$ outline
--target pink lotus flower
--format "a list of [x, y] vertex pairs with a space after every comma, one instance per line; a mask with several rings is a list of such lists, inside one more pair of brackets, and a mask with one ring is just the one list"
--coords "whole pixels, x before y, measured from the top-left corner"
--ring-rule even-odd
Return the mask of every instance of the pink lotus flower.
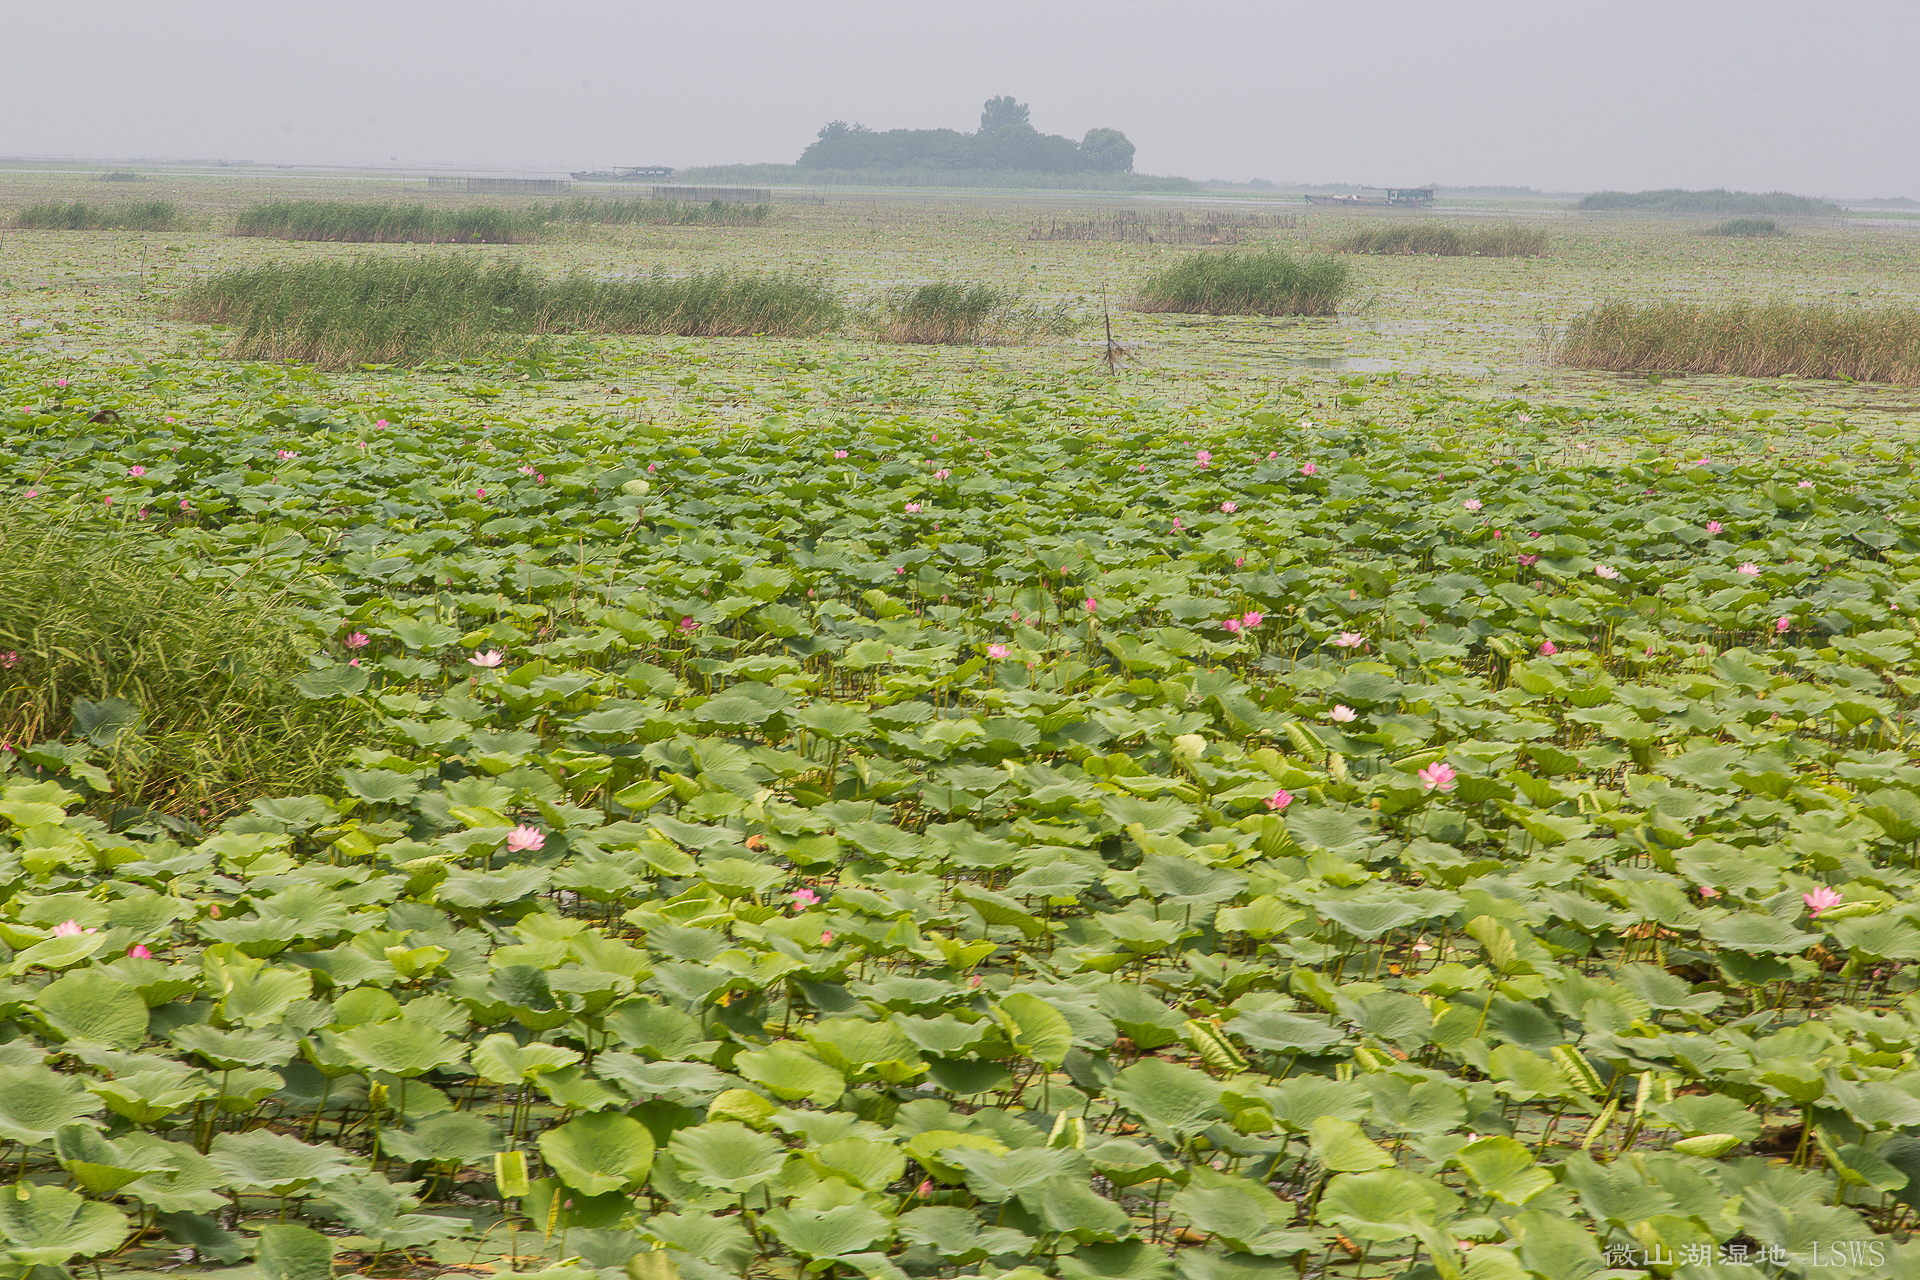
[[61, 377], [57, 379], [57, 386], [63, 388], [68, 386], [68, 379], [65, 377]]
[[1362, 647], [1365, 643], [1365, 638], [1360, 632], [1344, 631], [1332, 639], [1330, 643], [1336, 647], [1352, 650]]
[[1543, 656], [1552, 656], [1556, 654], [1558, 650], [1554, 643], [1550, 639], [1542, 642], [1539, 648], [1539, 653]]
[[1614, 580], [1620, 577], [1619, 570], [1603, 564], [1599, 564], [1595, 566], [1595, 574], [1604, 580]]
[[1173, 530], [1178, 530], [1184, 528], [1180, 518], [1176, 516], [1173, 521], [1172, 526]]
[[359, 667], [361, 664], [358, 658], [349, 659], [348, 665], [352, 667]]
[[1349, 723], [1357, 719], [1357, 712], [1352, 708], [1344, 704], [1336, 704], [1329, 713], [1330, 719], [1337, 723]]
[[17, 651], [8, 651], [0, 654], [0, 669], [11, 670], [18, 666], [19, 658]]
[[144, 477], [147, 472], [145, 467], [141, 465], [135, 465], [127, 468], [127, 474], [132, 477], [137, 478]]
[[486, 495], [486, 491], [483, 486], [476, 488], [475, 497], [478, 499], [485, 499]]
[[545, 833], [530, 825], [523, 824], [513, 827], [507, 834], [505, 846], [509, 853], [541, 850], [545, 843]]
[[104, 498], [104, 505], [110, 508], [115, 500], [110, 496]]
[[1839, 891], [1823, 886], [1803, 895], [1803, 899], [1811, 916], [1818, 917], [1822, 912], [1839, 904], [1844, 895]]
[[1745, 562], [1738, 566], [1737, 571], [1741, 575], [1754, 576], [1758, 575], [1760, 571], [1758, 565], [1752, 562]]
[[1221, 622], [1220, 626], [1230, 633], [1238, 633], [1241, 629], [1241, 624], [1239, 619], [1235, 618], [1230, 618]]
[[987, 655], [991, 660], [1002, 660], [1008, 658], [1011, 654], [1011, 647], [1002, 643], [994, 643], [989, 645]]
[[699, 624], [689, 616], [681, 618], [677, 629], [684, 634], [690, 633], [698, 628]]
[[1442, 760], [1418, 771], [1418, 775], [1423, 784], [1423, 790], [1451, 791], [1454, 787], [1457, 772]]
[[794, 892], [792, 896], [793, 903], [800, 908], [809, 907], [819, 902], [819, 896], [811, 888], [803, 887]]
[[935, 480], [946, 481], [951, 475], [951, 469], [943, 468], [935, 472]]
[[845, 459], [848, 455], [848, 451], [844, 449], [840, 449], [833, 452], [834, 459]]
[[1720, 521], [1708, 521], [1705, 527], [1706, 531], [1710, 534], [1718, 534], [1722, 532], [1724, 527]]
[[1237, 510], [1237, 504], [1231, 500], [1221, 502], [1220, 510], [1224, 513], [1231, 514]]
[[1719, 890], [1712, 886], [1703, 884], [1696, 887], [1698, 892], [1703, 899], [1713, 899], [1721, 896]]
[[496, 668], [500, 666], [503, 660], [503, 656], [499, 651], [493, 650], [477, 651], [468, 659], [469, 664], [481, 668]]
[[1276, 460], [1278, 456], [1276, 451], [1270, 451], [1266, 459], [1270, 461]]
[[1085, 599], [1083, 606], [1085, 611], [1091, 615], [1097, 612], [1098, 605], [1095, 598], [1090, 596]]
[[31, 488], [26, 491], [25, 497], [29, 499], [36, 498], [39, 496], [39, 490]]
[[1265, 802], [1268, 809], [1275, 812], [1284, 811], [1293, 800], [1291, 794], [1284, 789], [1277, 789]]
[[183, 498], [179, 505], [181, 510], [190, 510], [190, 503], [188, 499]]
[[1815, 483], [1810, 480], [1803, 479], [1797, 483], [1796, 487], [1802, 489], [1811, 489], [1815, 487]]
[[1789, 630], [1791, 625], [1791, 618], [1788, 616], [1781, 616], [1776, 620], [1775, 629], [1777, 634], [1783, 634]]
[[1242, 616], [1241, 621], [1243, 628], [1251, 630], [1260, 626], [1264, 621], [1264, 614], [1258, 611], [1251, 611]]
[[276, 458], [283, 461], [295, 459], [299, 456], [297, 452], [285, 449], [276, 450]]
[[921, 504], [916, 502], [910, 502], [905, 504], [903, 509], [906, 514], [915, 514], [920, 512], [921, 508]]
[[1211, 454], [1208, 450], [1202, 449], [1196, 452], [1196, 462], [1200, 469], [1207, 469], [1210, 465], [1212, 458]]
[[646, 470], [650, 473], [657, 471], [657, 463], [650, 462]]
[[823, 931], [820, 940], [822, 946], [830, 945], [833, 939], [834, 935], [831, 931]]
[[344, 641], [345, 646], [350, 649], [361, 649], [370, 643], [370, 637], [364, 632], [355, 631], [347, 636]]
[[388, 421], [383, 418], [376, 421], [376, 429], [385, 429], [389, 426]]
[[930, 1198], [933, 1193], [934, 1185], [932, 1179], [927, 1179], [920, 1184], [916, 1190], [916, 1196], [920, 1198]]
[[1141, 462], [1136, 469], [1138, 473], [1145, 473], [1148, 469], [1147, 464]]
[[1483, 505], [1480, 499], [1474, 498], [1469, 498], [1463, 504], [1465, 510], [1470, 511], [1477, 511], [1481, 510]]
[[147, 959], [152, 958], [152, 952], [145, 946], [140, 944], [136, 944], [129, 948], [127, 953], [130, 958]]
[[52, 932], [54, 936], [77, 936], [82, 934], [95, 932], [95, 929], [83, 929], [75, 919], [70, 918], [66, 921], [55, 926]]
[[1314, 462], [1310, 461], [1303, 464], [1300, 469], [1301, 474], [1308, 476], [1314, 476], [1317, 472], [1317, 466]]
[[1522, 567], [1530, 567], [1536, 563], [1540, 558], [1538, 554], [1528, 553], [1522, 553], [1517, 556], [1517, 562]]

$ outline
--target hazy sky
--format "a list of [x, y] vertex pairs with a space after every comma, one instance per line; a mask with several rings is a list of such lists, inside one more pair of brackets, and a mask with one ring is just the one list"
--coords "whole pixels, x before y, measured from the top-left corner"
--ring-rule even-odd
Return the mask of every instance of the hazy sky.
[[65, 0], [16, 9], [5, 24], [12, 55], [0, 80], [0, 155], [169, 156], [300, 162], [567, 168], [793, 160], [827, 120], [841, 118], [875, 127], [975, 127], [983, 98], [1007, 92], [1030, 104], [1036, 127], [1077, 137], [1093, 125], [1121, 128], [1137, 145], [1140, 172], [1305, 182], [1512, 184], [1558, 189], [1728, 186], [1841, 196], [1920, 195], [1913, 56], [1920, 47], [1920, 0], [1673, 0], [1265, 1], [871, 3], [865, 0], [691, 2], [339, 0], [323, 5], [260, 4], [259, 0]]

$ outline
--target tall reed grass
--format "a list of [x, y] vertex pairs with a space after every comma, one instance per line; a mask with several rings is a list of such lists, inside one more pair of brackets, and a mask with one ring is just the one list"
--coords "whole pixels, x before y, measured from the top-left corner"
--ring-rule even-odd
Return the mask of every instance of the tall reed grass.
[[[216, 817], [262, 794], [296, 794], [321, 789], [360, 729], [349, 720], [300, 696], [293, 686], [316, 642], [298, 624], [288, 601], [244, 588], [230, 579], [199, 578], [166, 537], [123, 522], [40, 514], [24, 509], [0, 522], [0, 652], [13, 656], [0, 667], [0, 737], [20, 747], [93, 731], [93, 741], [109, 755], [118, 800], [191, 816], [204, 806]], [[121, 734], [76, 721], [75, 699], [130, 703]]]
[[1517, 225], [1460, 227], [1428, 222], [1378, 225], [1357, 229], [1335, 243], [1335, 252], [1356, 254], [1506, 257], [1545, 257], [1548, 252], [1548, 236], [1544, 229], [1528, 229]]
[[1016, 292], [994, 286], [938, 282], [914, 286], [903, 286], [884, 295], [870, 320], [880, 341], [911, 344], [994, 345], [1068, 334], [1080, 328], [1080, 322], [1068, 313], [1065, 304], [1052, 308], [1024, 305]]
[[302, 200], [259, 201], [241, 210], [231, 234], [289, 240], [364, 243], [526, 243], [537, 239], [541, 219], [532, 214], [498, 207], [439, 209], [388, 202], [357, 202]]
[[1332, 315], [1352, 288], [1350, 267], [1344, 260], [1329, 256], [1296, 258], [1282, 251], [1193, 254], [1146, 278], [1134, 305], [1139, 311], [1201, 314]]
[[660, 225], [757, 226], [765, 224], [773, 213], [771, 204], [747, 204], [715, 200], [705, 204], [666, 200], [577, 197], [569, 200], [554, 202], [537, 210], [537, 214], [550, 221], [620, 225]]
[[166, 201], [155, 200], [115, 204], [93, 204], [86, 202], [39, 202], [25, 206], [15, 214], [11, 224], [16, 228], [42, 230], [77, 230], [164, 231], [174, 229], [180, 221], [176, 205]]
[[566, 333], [676, 334], [686, 336], [809, 336], [839, 327], [844, 315], [841, 300], [822, 282], [797, 276], [715, 272], [688, 276], [601, 280], [583, 276], [552, 278], [510, 263], [419, 257], [274, 264], [222, 274], [188, 288], [174, 299], [176, 318], [233, 326], [229, 355], [249, 359], [300, 360], [328, 370], [363, 364], [413, 365], [480, 358], [522, 345], [533, 336]]
[[1828, 201], [1781, 192], [1758, 193], [1734, 192], [1721, 189], [1698, 191], [1673, 189], [1634, 192], [1605, 191], [1588, 194], [1575, 207], [1583, 211], [1634, 211], [1670, 214], [1823, 216], [1841, 213], [1840, 207]]
[[1825, 303], [1784, 302], [1713, 304], [1611, 301], [1600, 303], [1573, 320], [1555, 355], [1561, 364], [1610, 370], [1771, 377], [1785, 376], [1920, 385], [1920, 307], [1864, 308]]
[[1719, 237], [1757, 238], [1781, 237], [1789, 234], [1774, 218], [1732, 218], [1713, 224], [1700, 230], [1701, 235]]

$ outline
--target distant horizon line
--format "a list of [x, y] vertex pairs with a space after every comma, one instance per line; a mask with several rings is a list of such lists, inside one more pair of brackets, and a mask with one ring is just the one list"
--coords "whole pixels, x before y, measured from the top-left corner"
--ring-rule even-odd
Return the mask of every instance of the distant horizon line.
[[[351, 161], [289, 161], [173, 156], [90, 156], [65, 152], [0, 156], [0, 165], [54, 164], [82, 168], [93, 166], [144, 165], [166, 168], [271, 171], [367, 171], [465, 176], [518, 175], [570, 178], [576, 170], [561, 166], [449, 162]], [[1213, 177], [1184, 179], [1204, 189], [1289, 192], [1385, 189], [1381, 185], [1348, 181], [1319, 182], [1281, 181], [1255, 177], [1243, 180]], [[1629, 191], [1626, 187], [1549, 190], [1516, 183], [1471, 182], [1467, 183], [1414, 183], [1410, 187], [1431, 186], [1435, 191], [1462, 194], [1501, 194], [1544, 199], [1575, 199], [1604, 191]], [[1810, 196], [1841, 204], [1920, 204], [1905, 195], [1850, 196]], [[790, 161], [720, 163], [676, 166], [675, 174], [736, 167], [743, 165], [793, 167]], [[1672, 187], [1643, 187], [1641, 191], [1678, 190], [1734, 190], [1726, 187], [1680, 188]], [[1767, 191], [1737, 192], [1741, 194], [1781, 194], [1777, 187]], [[1182, 175], [1141, 175], [1171, 178]]]

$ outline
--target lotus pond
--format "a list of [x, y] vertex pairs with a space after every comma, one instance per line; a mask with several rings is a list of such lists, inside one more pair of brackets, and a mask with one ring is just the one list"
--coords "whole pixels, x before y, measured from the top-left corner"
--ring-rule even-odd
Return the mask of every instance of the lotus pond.
[[[1894, 1277], [1920, 1270], [1909, 1232], [1920, 1197], [1920, 782], [1907, 721], [1920, 694], [1920, 510], [1910, 441], [1839, 388], [1427, 376], [1336, 377], [1207, 362], [1258, 325], [1165, 326], [1169, 356], [1113, 377], [1081, 351], [899, 353], [851, 342], [582, 341], [495, 366], [337, 376], [215, 359], [121, 285], [48, 284], [62, 255], [112, 252], [76, 233], [15, 279], [18, 324], [0, 356], [7, 509], [73, 540], [133, 540], [164, 575], [275, 593], [312, 641], [298, 695], [359, 734], [313, 791], [152, 805], [122, 789], [157, 707], [92, 699], [55, 734], [0, 753], [0, 1077], [4, 1264], [18, 1277], [186, 1269], [247, 1278], [527, 1273], [661, 1280], [764, 1276], [1170, 1280]], [[0, 680], [30, 682], [44, 655], [9, 643]], [[678, 244], [752, 245], [760, 229], [696, 230]], [[182, 253], [260, 253], [188, 238]]]

